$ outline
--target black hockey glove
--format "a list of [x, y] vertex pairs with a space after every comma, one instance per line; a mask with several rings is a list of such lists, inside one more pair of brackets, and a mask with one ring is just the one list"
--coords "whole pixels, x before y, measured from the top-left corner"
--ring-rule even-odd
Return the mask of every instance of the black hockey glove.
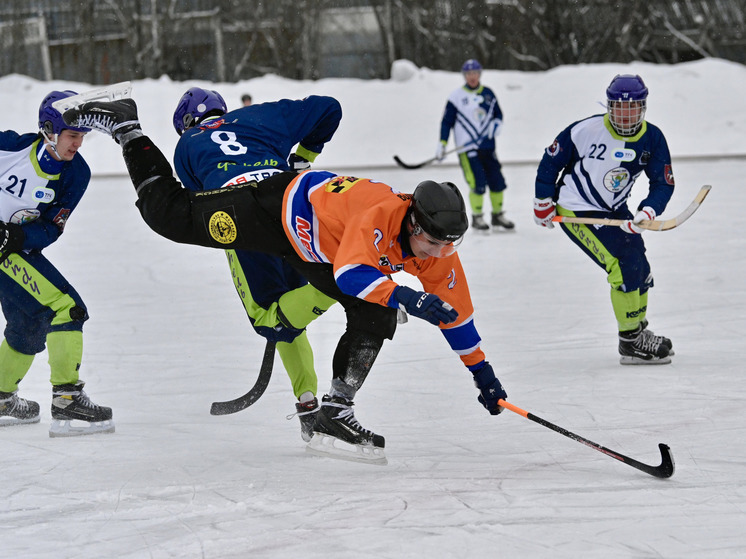
[[454, 322], [458, 316], [458, 312], [450, 305], [439, 298], [438, 296], [424, 292], [417, 291], [405, 286], [397, 286], [394, 291], [394, 297], [405, 309], [411, 315], [425, 320], [437, 326], [441, 323], [448, 324]]
[[478, 397], [478, 401], [488, 410], [491, 415], [499, 415], [503, 410], [498, 404], [498, 399], [507, 399], [507, 395], [500, 382], [495, 376], [492, 366], [486, 361], [483, 367], [473, 374], [475, 384], [480, 391], [480, 395]]
[[25, 233], [24, 233], [21, 225], [9, 223], [0, 222], [0, 251], [4, 253], [9, 253], [16, 252], [22, 249], [25, 239]]
[[288, 163], [290, 167], [291, 171], [298, 173], [308, 170], [311, 166], [311, 162], [300, 156], [294, 153], [288, 157]]

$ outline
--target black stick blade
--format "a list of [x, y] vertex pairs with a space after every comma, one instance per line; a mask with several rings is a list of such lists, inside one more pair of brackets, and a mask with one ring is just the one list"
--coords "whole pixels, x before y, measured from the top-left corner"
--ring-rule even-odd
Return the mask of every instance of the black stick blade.
[[226, 415], [235, 413], [243, 410], [255, 403], [263, 394], [267, 388], [271, 378], [273, 367], [276, 343], [272, 341], [267, 341], [262, 362], [260, 369], [259, 375], [255, 384], [247, 393], [233, 400], [221, 402], [213, 402], [210, 411], [210, 415]]
[[651, 475], [661, 478], [669, 478], [674, 474], [675, 468], [675, 464], [671, 450], [669, 446], [659, 442], [659, 448], [662, 458], [662, 463], [657, 467], [652, 469]]
[[403, 168], [408, 169], [417, 169], [423, 167], [428, 164], [435, 160], [433, 159], [429, 159], [421, 163], [415, 164], [408, 164], [403, 161], [397, 156], [393, 156], [396, 163]]

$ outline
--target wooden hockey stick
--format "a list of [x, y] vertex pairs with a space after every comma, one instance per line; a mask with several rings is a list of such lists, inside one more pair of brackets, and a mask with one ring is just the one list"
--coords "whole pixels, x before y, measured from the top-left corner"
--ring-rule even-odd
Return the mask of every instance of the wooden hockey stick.
[[[682, 212], [678, 215], [672, 218], [664, 220], [655, 220], [651, 221], [645, 220], [637, 224], [641, 228], [654, 231], [665, 231], [677, 227], [686, 221], [697, 210], [704, 200], [711, 189], [711, 185], [704, 185], [697, 194], [691, 204]], [[628, 220], [601, 218], [582, 217], [562, 216], [555, 216], [552, 220], [553, 222], [586, 224], [610, 226], [620, 226]]]
[[232, 414], [243, 410], [255, 403], [264, 393], [269, 383], [272, 374], [275, 352], [276, 342], [268, 340], [266, 344], [258, 378], [254, 386], [245, 394], [233, 400], [221, 402], [213, 402], [210, 411], [211, 415], [223, 415]]
[[668, 478], [673, 475], [675, 468], [672, 452], [667, 444], [660, 443], [659, 448], [662, 458], [662, 463], [658, 466], [654, 466], [648, 465], [609, 449], [536, 416], [500, 398], [498, 405], [513, 412], [585, 445], [617, 460], [655, 477], [662, 478]]

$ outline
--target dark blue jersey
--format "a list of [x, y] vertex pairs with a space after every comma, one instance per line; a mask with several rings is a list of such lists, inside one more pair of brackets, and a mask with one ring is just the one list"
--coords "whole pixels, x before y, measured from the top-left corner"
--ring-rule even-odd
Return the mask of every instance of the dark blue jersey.
[[337, 129], [342, 115], [341, 107], [335, 98], [321, 96], [310, 96], [302, 100], [285, 100], [242, 107], [217, 118], [208, 119], [199, 126], [185, 132], [177, 145], [174, 158], [176, 172], [184, 186], [191, 190], [212, 190], [232, 183], [263, 179], [276, 172], [290, 170], [287, 159], [296, 143], [300, 145], [296, 152], [310, 161], [314, 160]]
[[56, 241], [62, 233], [66, 222], [87, 189], [91, 175], [89, 167], [78, 152], [71, 161], [56, 161], [48, 152], [40, 135], [32, 133], [20, 135], [12, 131], [0, 132], [0, 221], [22, 224], [25, 236], [23, 250], [41, 249]]

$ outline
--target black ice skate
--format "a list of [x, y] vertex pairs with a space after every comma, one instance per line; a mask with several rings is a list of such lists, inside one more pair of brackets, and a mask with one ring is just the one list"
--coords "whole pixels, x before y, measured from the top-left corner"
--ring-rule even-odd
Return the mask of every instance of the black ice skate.
[[313, 437], [307, 446], [307, 452], [321, 456], [329, 456], [354, 461], [381, 465], [385, 465], [387, 461], [384, 452], [385, 438], [363, 428], [354, 415], [352, 407], [355, 403], [344, 398], [325, 395], [322, 399], [321, 409], [316, 413]]
[[482, 214], [472, 214], [472, 222], [471, 227], [479, 231], [487, 231], [490, 229], [489, 225], [485, 222]]
[[316, 415], [320, 408], [317, 398], [314, 397], [313, 400], [303, 403], [295, 403], [296, 413], [288, 416], [289, 420], [293, 415], [297, 415], [300, 421], [301, 427], [301, 434], [302, 438], [305, 442], [309, 442], [313, 436], [314, 425], [316, 420]]
[[16, 392], [0, 392], [0, 426], [6, 426], [22, 424], [37, 423], [41, 420], [39, 413], [40, 408], [38, 403], [18, 397]]
[[646, 332], [650, 335], [654, 336], [657, 342], [667, 347], [669, 351], [668, 356], [672, 358], [675, 354], [673, 349], [672, 342], [669, 338], [663, 336], [659, 336], [655, 335], [653, 331], [648, 329], [648, 322], [646, 318], [641, 322], [641, 326], [644, 332]]
[[113, 433], [115, 429], [112, 419], [112, 412], [111, 408], [94, 404], [83, 390], [85, 382], [79, 381], [75, 384], [53, 385], [53, 396], [51, 408], [53, 422], [49, 431], [49, 437], [64, 437], [84, 435], [98, 433]]
[[515, 231], [515, 223], [506, 218], [503, 211], [497, 213], [493, 213], [491, 219], [491, 223], [494, 231]]
[[87, 127], [104, 133], [113, 137], [119, 143], [123, 136], [128, 133], [141, 130], [135, 101], [129, 98], [112, 101], [93, 101], [85, 103], [75, 108], [65, 111], [63, 118], [67, 124], [79, 127]]
[[663, 340], [667, 339], [662, 336], [656, 336], [648, 330], [643, 329], [643, 325], [639, 325], [635, 330], [624, 332], [619, 332], [619, 343], [620, 363], [624, 365], [640, 365], [669, 364], [671, 359], [668, 346], [664, 344]]

